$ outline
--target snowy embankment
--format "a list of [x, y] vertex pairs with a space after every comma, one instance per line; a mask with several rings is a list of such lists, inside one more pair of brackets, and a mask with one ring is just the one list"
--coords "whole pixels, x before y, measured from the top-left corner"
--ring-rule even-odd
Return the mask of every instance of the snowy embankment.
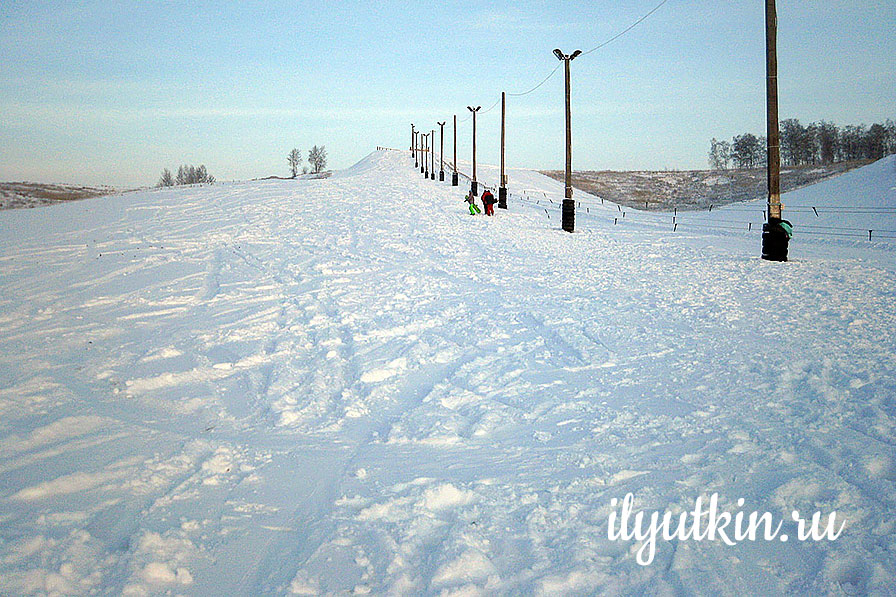
[[[609, 216], [581, 217], [579, 234], [560, 233], [556, 210], [517, 200], [493, 219], [466, 215], [460, 189], [422, 179], [406, 152], [375, 152], [356, 167], [325, 180], [267, 182], [141, 193], [0, 215], [0, 594], [254, 594], [580, 594], [585, 593], [824, 594], [896, 592], [896, 425], [896, 264], [889, 246], [792, 242], [790, 263], [761, 262], [758, 234], [722, 236], [655, 225], [617, 226]], [[629, 493], [644, 512], [684, 512], [714, 493], [725, 511], [771, 512], [795, 538], [790, 511], [836, 513], [846, 526], [836, 541], [660, 541], [648, 567], [635, 561], [640, 542], [607, 539], [611, 502]], [[509, 180], [556, 203], [563, 197], [561, 183], [516, 171]]]
[[[867, 248], [896, 251], [896, 154], [864, 167], [853, 170], [815, 185], [795, 190], [782, 195], [783, 212], [784, 218], [793, 223], [796, 236], [795, 246], [811, 245], [824, 254], [837, 254], [831, 248], [832, 244], [861, 249], [850, 255], [861, 256]], [[764, 198], [732, 204], [706, 211], [688, 211], [662, 214], [641, 212], [630, 210], [627, 215], [633, 223], [650, 222], [660, 227], [685, 232], [707, 232], [742, 235], [761, 230], [768, 201]]]

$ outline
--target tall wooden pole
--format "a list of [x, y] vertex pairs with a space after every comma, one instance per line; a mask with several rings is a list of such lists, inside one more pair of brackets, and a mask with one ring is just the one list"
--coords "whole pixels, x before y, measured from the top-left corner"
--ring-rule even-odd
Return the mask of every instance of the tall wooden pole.
[[572, 199], [573, 193], [571, 182], [572, 154], [571, 117], [571, 100], [570, 61], [567, 57], [564, 61], [565, 73], [565, 130], [566, 134], [565, 145], [565, 199]]
[[453, 117], [453, 163], [452, 186], [458, 186], [457, 159], [457, 118], [456, 113]]
[[433, 128], [431, 131], [431, 138], [432, 140], [431, 145], [430, 164], [431, 162], [430, 169], [430, 178], [435, 181], [435, 173], [434, 154], [435, 156], [434, 147], [435, 147], [434, 140], [434, 134], [435, 132]]
[[421, 174], [425, 172], [425, 159], [424, 146], [426, 135], [420, 130], [420, 163], [419, 165]]
[[416, 158], [417, 156], [416, 143], [416, 138], [417, 132], [415, 131], [415, 127], [412, 123], [411, 127], [412, 131], [412, 137], [411, 154], [415, 161], [415, 168], [417, 164]]
[[468, 105], [468, 110], [472, 111], [473, 127], [472, 158], [472, 171], [471, 190], [475, 196], [478, 194], [478, 188], [476, 174], [476, 113], [480, 110], [481, 106], [474, 108]]
[[473, 133], [472, 142], [472, 186], [474, 193], [477, 193], [478, 191], [476, 187], [477, 180], [476, 173], [476, 111], [473, 111], [473, 119], [472, 129]]
[[424, 171], [424, 178], [429, 178], [429, 155], [428, 155], [430, 148], [430, 138], [429, 134], [424, 135], [426, 140], [425, 151], [423, 158], [424, 166], [423, 173]]
[[507, 194], [505, 168], [505, 118], [506, 114], [505, 105], [505, 92], [502, 91], [501, 98], [501, 144], [500, 167], [500, 180], [498, 202], [498, 208], [507, 209]]
[[445, 178], [444, 167], [444, 126], [447, 122], [436, 122], [440, 127], [440, 163], [439, 180], [443, 182]]
[[787, 261], [788, 244], [792, 231], [792, 226], [782, 218], [782, 207], [780, 199], [780, 156], [778, 110], [777, 55], [776, 45], [777, 39], [777, 20], [775, 0], [766, 0], [766, 55], [767, 85], [767, 166], [768, 192], [767, 221], [763, 224], [761, 258], [770, 261]]
[[780, 200], [780, 159], [779, 136], [776, 39], [777, 35], [777, 21], [775, 0], [766, 0], [767, 94], [767, 141], [768, 163], [768, 220], [779, 220], [783, 217]]
[[555, 49], [554, 54], [558, 59], [564, 61], [565, 71], [565, 110], [566, 132], [566, 154], [565, 177], [565, 196], [562, 206], [561, 226], [564, 231], [573, 232], [575, 227], [575, 205], [572, 199], [572, 186], [571, 182], [572, 160], [571, 110], [570, 62], [582, 53], [579, 49], [569, 55], [563, 54], [559, 49]]

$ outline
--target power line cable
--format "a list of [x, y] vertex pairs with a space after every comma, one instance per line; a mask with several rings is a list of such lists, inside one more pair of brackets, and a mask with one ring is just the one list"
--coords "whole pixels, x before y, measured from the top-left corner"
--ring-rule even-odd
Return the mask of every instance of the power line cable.
[[513, 97], [519, 97], [527, 95], [533, 92], [539, 88], [551, 78], [559, 69], [562, 63], [558, 63], [548, 76], [535, 86], [527, 91], [520, 93], [512, 93], [508, 92], [507, 95]]
[[[662, 0], [657, 6], [637, 20], [631, 25], [619, 33], [595, 47], [581, 54], [583, 56], [602, 48], [623, 36], [658, 11], [669, 0]], [[542, 86], [556, 74], [562, 64], [562, 61], [538, 84], [524, 92], [516, 93], [506, 92], [506, 95], [513, 97], [521, 97], [534, 92]], [[500, 100], [482, 112], [481, 115], [487, 113], [496, 107]], [[469, 120], [468, 116], [460, 123]]]
[[668, 2], [668, 0], [662, 0], [659, 4], [627, 28], [618, 34], [595, 47], [582, 53], [581, 56], [587, 55], [610, 44], [624, 35], [658, 11], [662, 6]]

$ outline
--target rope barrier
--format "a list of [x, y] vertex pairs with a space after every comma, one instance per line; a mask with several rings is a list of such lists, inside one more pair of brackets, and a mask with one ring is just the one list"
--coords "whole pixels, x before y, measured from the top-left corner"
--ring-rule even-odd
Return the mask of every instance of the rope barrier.
[[[754, 222], [731, 220], [681, 221], [680, 216], [673, 216], [671, 223], [664, 216], [642, 212], [623, 212], [618, 208], [616, 217], [609, 216], [606, 210], [602, 213], [592, 212], [586, 207], [586, 211], [577, 213], [577, 217], [584, 217], [592, 221], [600, 220], [609, 223], [611, 218], [616, 226], [627, 221], [638, 224], [656, 226], [671, 225], [673, 232], [681, 228], [692, 229], [696, 228], [750, 233], [754, 231]], [[896, 240], [896, 230], [883, 230], [824, 226], [804, 225], [799, 228], [797, 234], [809, 236], [835, 236], [839, 238], [851, 238], [885, 242]], [[510, 193], [509, 198], [527, 204], [544, 212], [550, 219], [550, 213], [547, 207], [526, 194]], [[544, 197], [549, 203], [549, 207], [560, 208], [550, 198]]]

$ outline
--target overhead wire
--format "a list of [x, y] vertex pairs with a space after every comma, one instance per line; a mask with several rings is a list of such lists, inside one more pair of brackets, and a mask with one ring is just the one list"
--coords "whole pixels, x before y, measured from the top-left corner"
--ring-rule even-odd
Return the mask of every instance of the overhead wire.
[[[603, 42], [597, 46], [581, 54], [583, 56], [591, 53], [602, 48], [623, 36], [658, 11], [669, 0], [663, 0], [650, 11], [641, 17], [624, 30]], [[522, 97], [534, 92], [541, 87], [556, 74], [562, 64], [561, 60], [546, 77], [533, 87], [523, 92], [516, 93], [506, 92], [506, 95], [513, 97]], [[487, 113], [496, 107], [500, 99], [488, 108], [481, 112], [481, 114]], [[465, 122], [471, 118], [471, 114], [470, 116], [458, 122]]]
[[591, 49], [582, 53], [581, 56], [587, 55], [610, 44], [624, 35], [658, 11], [662, 6], [668, 2], [668, 0], [663, 0], [650, 11], [640, 18], [627, 28], [611, 38]]
[[507, 95], [514, 97], [519, 97], [527, 95], [533, 92], [539, 88], [551, 78], [559, 69], [562, 63], [558, 63], [548, 76], [546, 77], [539, 83], [530, 89], [524, 92], [518, 93], [514, 93], [508, 92]]

